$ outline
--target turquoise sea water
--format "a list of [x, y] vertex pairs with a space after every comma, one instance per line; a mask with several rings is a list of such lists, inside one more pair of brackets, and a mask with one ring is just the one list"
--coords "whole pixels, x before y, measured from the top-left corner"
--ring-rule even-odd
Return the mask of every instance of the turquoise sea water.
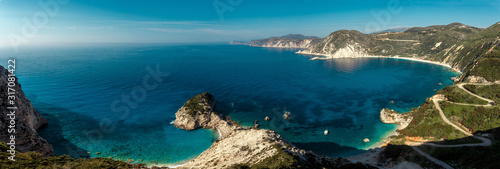
[[[382, 140], [384, 136], [395, 129], [394, 125], [380, 123], [379, 113], [382, 108], [390, 108], [403, 112], [417, 107], [443, 86], [437, 84], [452, 85], [450, 78], [456, 75], [447, 68], [436, 65], [405, 60], [377, 58], [322, 60], [311, 61], [309, 56], [294, 54], [295, 50], [274, 49], [212, 44], [208, 45], [172, 45], [168, 46], [126, 45], [114, 45], [23, 49], [19, 53], [1, 52], [0, 57], [5, 61], [0, 64], [6, 66], [8, 57], [15, 57], [17, 61], [17, 75], [25, 93], [37, 110], [49, 120], [49, 127], [39, 132], [54, 146], [56, 154], [68, 154], [75, 157], [108, 157], [146, 163], [178, 163], [197, 156], [211, 145], [217, 134], [209, 130], [184, 131], [176, 128], [170, 123], [175, 118], [174, 114], [190, 97], [206, 91], [212, 93], [217, 99], [216, 110], [226, 114], [245, 125], [251, 125], [257, 119], [262, 127], [274, 130], [299, 147], [316, 151], [334, 157], [355, 155]], [[156, 69], [157, 65], [164, 72], [169, 72], [156, 87], [143, 93], [139, 92], [149, 68]], [[130, 96], [132, 91], [138, 99], [113, 105], [114, 101]], [[282, 120], [282, 114], [288, 110], [292, 115], [291, 120]], [[112, 111], [124, 106], [130, 112], [125, 116], [123, 111]], [[273, 118], [269, 123], [263, 120], [265, 115]], [[328, 136], [322, 135], [325, 128], [331, 132]], [[363, 138], [369, 138], [372, 142], [364, 143]], [[153, 83], [155, 79], [149, 79], [148, 83]]]

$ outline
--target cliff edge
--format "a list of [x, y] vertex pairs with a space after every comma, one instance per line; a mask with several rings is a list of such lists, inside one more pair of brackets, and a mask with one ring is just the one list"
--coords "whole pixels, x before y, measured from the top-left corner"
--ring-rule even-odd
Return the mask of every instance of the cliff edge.
[[[14, 88], [15, 92], [15, 106], [17, 106], [15, 113], [15, 120], [13, 115], [9, 115], [11, 110], [6, 108], [11, 106], [8, 102], [8, 92], [13, 92], [8, 90], [8, 82], [9, 74], [8, 70], [1, 66], [0, 67], [0, 111], [3, 113], [0, 113], [0, 142], [11, 143], [9, 129], [15, 129], [15, 134], [13, 131], [15, 138], [15, 149], [20, 152], [35, 151], [40, 153], [44, 156], [50, 156], [54, 155], [52, 146], [44, 139], [37, 134], [38, 130], [44, 127], [48, 124], [47, 120], [38, 113], [33, 107], [29, 99], [26, 98], [21, 88], [21, 84], [19, 84], [16, 77]], [[12, 120], [16, 123], [12, 124]]]

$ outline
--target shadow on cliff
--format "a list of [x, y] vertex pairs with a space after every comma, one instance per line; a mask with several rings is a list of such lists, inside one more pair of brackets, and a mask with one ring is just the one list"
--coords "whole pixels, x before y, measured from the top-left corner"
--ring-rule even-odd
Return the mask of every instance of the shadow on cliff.
[[[63, 131], [63, 126], [61, 121], [66, 119], [61, 119], [60, 116], [71, 116], [78, 115], [78, 114], [69, 110], [49, 104], [42, 103], [36, 106], [36, 110], [44, 117], [48, 120], [48, 126], [38, 132], [40, 136], [47, 140], [53, 147], [55, 155], [62, 155], [66, 154], [73, 158], [91, 158], [87, 150], [83, 149], [72, 143], [68, 140], [64, 138]], [[65, 115], [59, 114], [51, 114], [48, 112], [65, 112]]]

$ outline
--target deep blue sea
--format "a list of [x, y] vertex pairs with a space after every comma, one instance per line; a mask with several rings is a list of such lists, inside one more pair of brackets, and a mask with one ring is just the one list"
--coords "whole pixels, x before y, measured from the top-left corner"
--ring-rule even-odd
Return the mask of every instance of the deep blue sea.
[[[322, 60], [311, 61], [309, 56], [295, 54], [295, 50], [262, 48], [243, 46], [209, 44], [205, 45], [111, 45], [89, 46], [45, 47], [24, 48], [17, 53], [7, 50], [0, 52], [1, 65], [6, 66], [8, 57], [16, 57], [17, 75], [25, 93], [35, 107], [49, 122], [49, 127], [39, 132], [54, 146], [56, 154], [68, 154], [74, 157], [110, 157], [132, 162], [171, 164], [180, 163], [195, 157], [210, 147], [218, 135], [210, 130], [183, 131], [174, 127], [171, 123], [175, 118], [174, 114], [190, 97], [203, 92], [211, 92], [217, 99], [216, 110], [230, 116], [244, 125], [251, 125], [257, 119], [262, 127], [277, 131], [284, 138], [302, 148], [313, 150], [332, 157], [356, 155], [375, 145], [395, 129], [395, 125], [380, 123], [379, 113], [382, 108], [389, 108], [404, 112], [417, 107], [437, 90], [453, 83], [449, 78], [457, 75], [449, 69], [438, 65], [397, 59], [373, 58]], [[150, 74], [158, 68], [169, 75], [157, 80]], [[291, 120], [283, 120], [282, 116], [288, 110], [292, 115]], [[263, 120], [265, 115], [273, 118], [269, 123]], [[329, 130], [329, 136], [322, 135], [325, 129]], [[372, 142], [364, 143], [363, 138], [369, 138]], [[145, 91], [144, 80], [148, 85]]]

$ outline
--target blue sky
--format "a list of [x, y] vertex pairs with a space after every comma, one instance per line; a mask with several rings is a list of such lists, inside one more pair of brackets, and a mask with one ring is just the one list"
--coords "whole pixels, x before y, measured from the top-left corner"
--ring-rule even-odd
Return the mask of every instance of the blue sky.
[[[187, 0], [145, 0], [139, 1], [123, 0], [0, 0], [0, 46], [11, 45], [13, 40], [22, 45], [35, 44], [78, 42], [93, 43], [178, 43], [201, 42], [225, 42], [233, 40], [249, 40], [295, 33], [324, 37], [334, 31], [342, 29], [354, 29], [363, 32], [369, 32], [376, 29], [382, 29], [405, 26], [426, 26], [459, 22], [478, 27], [487, 27], [500, 21], [500, 0], [464, 0], [460, 1], [440, 0], [413, 0], [403, 1], [393, 0], [377, 1], [373, 0], [343, 1], [321, 0]], [[48, 13], [40, 3], [56, 2], [58, 7], [56, 12]], [[30, 23], [35, 26], [34, 31], [27, 28]], [[54, 11], [54, 6], [49, 6], [49, 11]], [[33, 17], [38, 18], [38, 24], [34, 21]]]

